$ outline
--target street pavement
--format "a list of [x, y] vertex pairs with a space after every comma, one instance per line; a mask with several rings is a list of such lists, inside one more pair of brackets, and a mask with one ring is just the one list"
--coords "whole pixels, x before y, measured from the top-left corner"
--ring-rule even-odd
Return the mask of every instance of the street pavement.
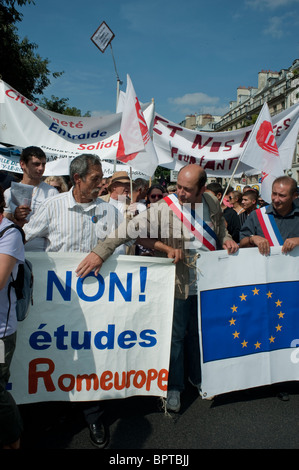
[[[119, 451], [127, 452], [153, 450], [167, 455], [177, 453], [185, 454], [200, 449], [299, 449], [299, 384], [295, 382], [278, 384], [216, 396], [212, 402], [200, 398], [196, 389], [188, 384], [182, 396], [182, 406], [179, 413], [165, 413], [161, 405], [161, 400], [156, 397], [136, 397], [119, 400], [107, 401], [106, 419], [110, 430], [110, 442], [105, 450], [99, 450], [90, 443], [88, 431], [83, 420], [79, 404], [56, 402], [21, 405], [20, 408], [24, 423], [24, 434], [22, 440], [22, 449], [92, 449], [110, 456]], [[289, 401], [283, 401], [276, 396], [281, 392], [289, 392]]]

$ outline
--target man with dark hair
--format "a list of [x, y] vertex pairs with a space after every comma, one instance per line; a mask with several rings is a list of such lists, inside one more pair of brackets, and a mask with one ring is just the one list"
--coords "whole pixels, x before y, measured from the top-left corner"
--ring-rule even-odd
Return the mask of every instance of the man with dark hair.
[[[75, 158], [70, 164], [70, 177], [73, 187], [67, 192], [61, 193], [45, 202], [32, 217], [29, 223], [24, 226], [26, 241], [41, 236], [47, 240], [46, 252], [88, 252], [98, 243], [103, 241], [109, 232], [115, 230], [122, 218], [116, 208], [98, 197], [101, 186], [102, 175], [103, 177], [101, 162], [97, 155], [83, 154]], [[93, 444], [100, 448], [105, 447], [108, 441], [108, 435], [106, 427], [102, 421], [103, 408], [101, 404], [96, 402], [91, 404], [87, 402], [84, 405], [84, 415], [90, 431], [90, 436]]]
[[241, 228], [244, 223], [251, 212], [257, 209], [258, 198], [258, 194], [255, 190], [251, 189], [243, 193], [242, 198], [242, 205], [244, 208], [244, 212], [243, 212], [239, 215], [240, 219]]
[[[58, 194], [58, 191], [52, 186], [42, 181], [46, 163], [46, 156], [42, 149], [38, 147], [31, 146], [24, 149], [23, 150], [20, 157], [20, 165], [23, 171], [23, 176], [20, 184], [29, 185], [33, 187], [31, 203], [25, 200], [25, 203], [18, 205], [14, 204], [12, 200], [12, 190], [10, 186], [4, 193], [6, 205], [3, 215], [21, 226], [23, 226], [37, 210], [42, 203], [49, 198]], [[39, 238], [24, 247], [26, 251], [43, 251], [45, 247], [45, 241], [43, 238]]]
[[[95, 247], [92, 251], [79, 265], [77, 269], [77, 275], [84, 276], [94, 269], [97, 273], [106, 259], [113, 253], [116, 247], [140, 236], [140, 241], [146, 248], [155, 249], [155, 255], [173, 258], [176, 265], [175, 297], [168, 385], [167, 408], [172, 411], [178, 412], [180, 408], [180, 395], [184, 388], [184, 344], [187, 330], [188, 331], [187, 348], [190, 382], [200, 391], [201, 378], [199, 348], [197, 309], [197, 277], [196, 260], [200, 252], [224, 248], [230, 253], [237, 252], [238, 246], [227, 232], [222, 212], [219, 203], [215, 197], [205, 192], [206, 173], [199, 165], [188, 165], [180, 170], [177, 181], [177, 193], [169, 195], [151, 206], [148, 210], [138, 215], [130, 221], [121, 225], [119, 230], [107, 237], [104, 243]], [[150, 238], [152, 228], [157, 238]]]
[[274, 181], [272, 187], [272, 203], [265, 207], [255, 210], [248, 218], [241, 229], [240, 236], [240, 247], [258, 247], [260, 253], [266, 255], [270, 255], [270, 246], [282, 246], [282, 252], [287, 253], [293, 250], [299, 243], [299, 206], [293, 202], [297, 199], [297, 184], [295, 180], [288, 176], [281, 176]]

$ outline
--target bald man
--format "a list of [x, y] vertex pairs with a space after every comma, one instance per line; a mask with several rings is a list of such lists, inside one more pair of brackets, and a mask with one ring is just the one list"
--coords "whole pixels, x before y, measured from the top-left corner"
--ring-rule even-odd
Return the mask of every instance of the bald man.
[[[168, 384], [167, 409], [176, 412], [180, 410], [180, 396], [184, 388], [184, 342], [186, 337], [189, 370], [189, 382], [196, 387], [200, 393], [201, 378], [197, 311], [197, 286], [196, 259], [201, 251], [213, 251], [217, 249], [226, 249], [230, 255], [238, 251], [238, 246], [227, 232], [223, 215], [219, 202], [216, 197], [204, 191], [207, 179], [205, 171], [199, 165], [188, 165], [179, 171], [177, 183], [177, 192], [166, 197], [130, 221], [120, 225], [118, 230], [103, 242], [98, 244], [92, 251], [79, 265], [77, 269], [77, 275], [83, 277], [93, 270], [98, 273], [104, 261], [113, 253], [117, 246], [130, 240], [136, 240], [139, 234], [138, 243], [155, 250], [155, 256], [166, 256], [173, 259], [176, 266], [175, 294], [173, 324]], [[158, 228], [158, 238], [150, 238], [151, 228]]]

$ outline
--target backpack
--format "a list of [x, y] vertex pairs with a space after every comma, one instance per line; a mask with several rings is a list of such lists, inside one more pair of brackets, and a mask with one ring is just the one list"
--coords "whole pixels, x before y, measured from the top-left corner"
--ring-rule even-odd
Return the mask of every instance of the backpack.
[[[33, 305], [33, 282], [34, 280], [33, 275], [32, 264], [29, 260], [25, 259], [24, 264], [19, 264], [16, 279], [14, 279], [11, 273], [12, 280], [9, 284], [8, 287], [9, 309], [8, 314], [9, 316], [10, 308], [10, 290], [12, 286], [15, 289], [16, 297], [17, 298], [16, 309], [17, 321], [23, 321], [27, 317], [30, 303]], [[24, 244], [25, 242], [25, 235], [23, 231], [19, 226], [15, 224], [11, 224], [4, 229], [0, 232], [0, 238], [9, 228], [15, 228], [20, 231]]]

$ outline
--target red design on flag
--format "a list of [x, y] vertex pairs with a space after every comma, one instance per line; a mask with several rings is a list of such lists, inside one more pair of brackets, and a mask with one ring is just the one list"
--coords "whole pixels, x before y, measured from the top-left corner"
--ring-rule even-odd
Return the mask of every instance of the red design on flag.
[[[144, 117], [139, 101], [137, 97], [135, 97], [135, 107], [139, 125], [144, 145], [146, 145], [150, 139], [150, 137], [147, 124]], [[134, 153], [127, 155], [125, 155], [125, 148], [122, 136], [120, 133], [119, 143], [117, 153], [117, 159], [120, 161], [124, 162], [124, 163], [134, 159], [138, 154], [139, 152]]]
[[268, 121], [263, 121], [258, 131], [256, 136], [256, 140], [259, 146], [264, 150], [276, 156], [280, 156], [279, 155], [278, 149], [273, 132], [272, 124]]

